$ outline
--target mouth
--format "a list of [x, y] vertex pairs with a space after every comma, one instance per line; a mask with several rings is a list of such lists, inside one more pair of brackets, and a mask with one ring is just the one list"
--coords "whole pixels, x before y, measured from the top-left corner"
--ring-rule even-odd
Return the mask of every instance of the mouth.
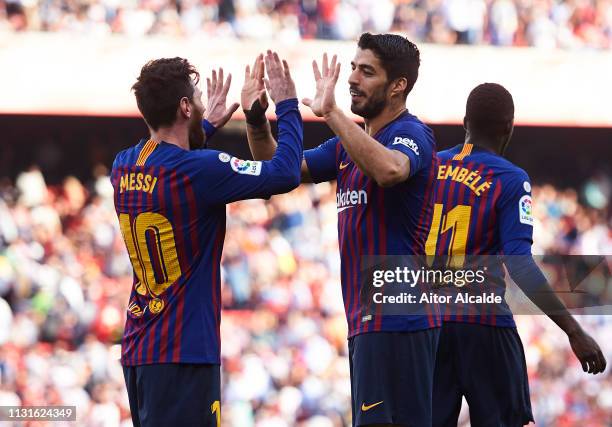
[[365, 98], [365, 94], [362, 92], [355, 89], [351, 88], [349, 92], [350, 92], [351, 97], [352, 101], [355, 101], [360, 99]]

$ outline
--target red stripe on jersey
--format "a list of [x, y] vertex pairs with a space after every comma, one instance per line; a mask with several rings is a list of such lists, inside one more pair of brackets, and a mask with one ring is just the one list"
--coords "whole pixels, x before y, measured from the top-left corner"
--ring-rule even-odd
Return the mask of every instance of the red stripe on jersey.
[[[375, 255], [375, 249], [374, 242], [375, 238], [374, 231], [374, 220], [373, 209], [367, 209], [366, 220], [366, 234], [368, 243], [367, 254], [370, 255]], [[368, 179], [366, 190], [367, 194], [373, 194], [374, 184], [373, 186], [372, 180]], [[364, 332], [368, 332], [369, 328], [370, 322], [366, 322], [364, 328]], [[368, 307], [367, 312], [370, 313], [370, 308], [372, 301], [369, 300], [367, 305]]]
[[[148, 363], [153, 362], [153, 353], [156, 336], [156, 326], [160, 319], [154, 319], [149, 326], [149, 339], [146, 359]], [[153, 206], [153, 195], [149, 192], [147, 192], [147, 204], [150, 210]], [[146, 174], [153, 175], [155, 174], [153, 168], [147, 168], [145, 172]], [[157, 244], [153, 246], [157, 249]], [[161, 257], [161, 254], [158, 255]]]
[[[485, 218], [485, 213], [486, 207], [489, 197], [490, 191], [486, 191], [480, 200], [480, 205], [478, 211], [477, 222], [477, 226], [476, 231], [474, 235], [474, 246], [473, 250], [475, 254], [479, 255], [483, 248], [485, 239], [484, 238], [484, 234], [483, 225]], [[486, 176], [485, 180], [487, 181], [491, 180], [493, 172], [492, 170], [489, 170]], [[478, 169], [480, 174], [484, 168], [484, 164]]]
[[[415, 241], [413, 245], [413, 254], [421, 254], [425, 253], [425, 241], [427, 233], [429, 230], [428, 224], [431, 224], [431, 217], [433, 214], [433, 207], [431, 203], [432, 201], [433, 195], [431, 191], [436, 178], [438, 162], [438, 157], [434, 154], [432, 157], [428, 179], [424, 195], [423, 205], [417, 224], [417, 229], [415, 235]], [[434, 318], [434, 314], [430, 305], [426, 304], [426, 309], [429, 327], [436, 326], [438, 322]], [[436, 304], [435, 309], [438, 315], [438, 307]]]
[[[185, 175], [183, 177], [184, 185], [187, 201], [189, 212], [189, 230], [197, 230], [196, 224], [198, 219], [197, 206], [196, 200], [190, 179]], [[192, 250], [191, 253], [194, 260], [199, 256], [200, 248], [199, 240], [199, 236], [197, 232], [189, 232], [190, 241]]]
[[[502, 191], [502, 179], [497, 179], [493, 196], [493, 200], [491, 206], [491, 214], [489, 220], [489, 230], [491, 230], [489, 234], [489, 238], [487, 244], [487, 249], [490, 249], [492, 244], [495, 233], [494, 225], [497, 219], [497, 213], [496, 206]], [[498, 315], [494, 314], [486, 317], [490, 319], [484, 319], [484, 323], [494, 326], [496, 325], [497, 316]]]
[[[446, 219], [446, 215], [449, 209], [448, 201], [453, 200], [455, 192], [456, 182], [453, 178], [451, 180], [448, 191], [445, 198], [440, 201], [444, 206], [442, 214], [442, 218], [444, 218], [441, 224], [441, 231], [445, 228]], [[437, 252], [437, 255], [448, 255], [451, 251], [447, 249], [449, 237], [454, 233], [450, 233], [447, 231], [440, 236]], [[458, 161], [459, 165], [463, 165], [463, 161]], [[446, 164], [452, 164], [450, 161]]]
[[424, 195], [423, 206], [421, 210], [417, 224], [417, 229], [413, 246], [413, 254], [419, 254], [424, 253], [424, 247], [426, 236], [429, 230], [427, 225], [431, 223], [431, 217], [433, 214], [433, 207], [430, 202], [433, 197], [431, 191], [436, 179], [438, 164], [437, 156], [433, 154], [428, 179]]
[[[144, 320], [144, 317], [141, 317], [141, 326], [140, 335], [138, 345], [136, 353], [138, 362], [142, 364], [143, 356], [144, 344], [149, 333], [149, 324], [154, 322], [149, 321], [147, 324]], [[136, 191], [137, 195], [137, 203], [134, 207], [136, 210], [136, 215], [140, 214], [143, 210], [144, 191]], [[137, 168], [133, 166], [132, 170], [136, 173]], [[145, 244], [144, 250], [148, 250]], [[135, 235], [135, 241], [137, 241], [137, 237]]]
[[[354, 293], [353, 297], [354, 303], [353, 308], [357, 315], [355, 321], [355, 327], [358, 328], [361, 321], [360, 316], [361, 303], [360, 299], [361, 293], [360, 294], [361, 284], [361, 276], [360, 272], [361, 268], [361, 257], [364, 252], [363, 249], [363, 239], [361, 223], [363, 219], [364, 213], [368, 208], [367, 204], [361, 209], [357, 210], [357, 207], [353, 209], [355, 213], [352, 214], [356, 216], [355, 226], [356, 248], [353, 259], [354, 277]], [[363, 173], [355, 168], [356, 185], [355, 186], [356, 189], [361, 189], [363, 184], [364, 177]]]
[[[472, 251], [473, 255], [479, 255], [482, 247], [483, 235], [486, 230], [483, 231], [483, 226], [486, 207], [489, 195], [489, 191], [487, 191], [478, 199], [478, 209], [476, 219], [476, 229], [473, 235], [474, 237]], [[476, 323], [476, 313], [478, 313], [476, 306], [472, 306], [468, 305], [467, 319], [468, 323]], [[470, 206], [475, 206], [475, 193], [471, 191], [470, 198]], [[478, 174], [482, 176], [485, 166], [483, 163], [477, 170]], [[492, 170], [489, 170], [486, 175], [485, 181], [491, 180]]]
[[[385, 220], [386, 217], [385, 212], [385, 189], [376, 185], [378, 200], [377, 209], [378, 213], [379, 231], [379, 248], [378, 255], [387, 255], [387, 230]], [[374, 325], [374, 331], [380, 331], [382, 323], [382, 316], [379, 314], [382, 309], [382, 304], [379, 304], [377, 307]]]
[[[349, 330], [354, 330], [358, 325], [354, 318], [356, 307], [355, 308], [356, 280], [355, 262], [356, 248], [354, 238], [355, 231], [352, 227], [356, 207], [345, 209], [346, 225], [348, 232], [343, 235], [346, 237], [348, 248], [348, 255], [346, 258], [348, 280], [347, 287], [347, 291], [350, 290], [347, 294], [347, 298], [349, 301], [350, 312], [348, 317], [350, 324]], [[354, 180], [357, 169], [356, 165], [353, 165], [348, 179], [349, 183], [348, 189], [354, 189]]]
[[223, 225], [220, 225], [216, 233], [212, 256], [212, 269], [211, 292], [214, 316], [215, 320], [215, 329], [217, 336], [218, 345], [220, 345], [220, 297], [219, 293], [220, 287], [219, 278], [219, 270], [221, 259], [221, 247], [225, 233]]
[[[466, 189], [466, 185], [461, 185], [460, 192], [459, 190], [458, 204], [466, 204], [471, 207], [475, 206], [476, 201], [475, 198], [475, 194], [472, 190], [469, 194], [469, 199], [466, 201], [465, 193]], [[465, 166], [471, 171], [475, 164], [476, 163], [472, 161]], [[473, 223], [470, 216], [470, 221], [468, 227], [468, 236], [470, 236], [470, 231], [472, 227]], [[483, 172], [484, 166], [481, 165], [477, 170], [479, 175]], [[462, 317], [464, 313], [457, 313], [458, 317]], [[467, 249], [469, 242], [466, 242], [466, 253]], [[473, 306], [468, 304], [468, 310]]]
[[[138, 343], [141, 343], [142, 339], [142, 317], [134, 321], [134, 330], [132, 336], [133, 343], [131, 351], [131, 358], [133, 363], [138, 363]], [[134, 200], [136, 191], [125, 191], [127, 198], [127, 203], [126, 207], [129, 213], [130, 217], [130, 224], [132, 224], [135, 218], [137, 213], [135, 209], [135, 204]], [[128, 168], [125, 172], [133, 172], [133, 168]], [[133, 227], [129, 227], [132, 229]]]
[[[189, 266], [189, 262], [185, 258], [185, 239], [184, 237], [182, 204], [180, 192], [180, 183], [175, 171], [170, 172], [170, 187], [173, 206], [173, 221], [175, 225], [175, 236], [177, 248], [177, 252], [182, 272], [186, 272]], [[182, 327], [184, 303], [185, 294], [183, 289], [176, 289], [174, 296], [176, 300], [174, 334], [172, 354], [172, 361], [176, 363], [179, 362], [181, 349]], [[187, 286], [183, 282], [182, 287]]]
[[[167, 355], [169, 344], [168, 334], [169, 328], [169, 322], [170, 312], [166, 309], [161, 311], [163, 317], [160, 338], [159, 361], [162, 362], [167, 362]], [[158, 183], [158, 191], [157, 189], [159, 210], [167, 214], [167, 210], [165, 192], [167, 183], [166, 172], [165, 168], [160, 167]]]

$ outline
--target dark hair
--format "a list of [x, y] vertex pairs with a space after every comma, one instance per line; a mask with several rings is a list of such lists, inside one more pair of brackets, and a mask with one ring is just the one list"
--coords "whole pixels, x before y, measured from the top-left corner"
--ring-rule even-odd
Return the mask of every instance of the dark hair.
[[514, 104], [511, 94], [501, 85], [494, 83], [483, 83], [474, 88], [469, 95], [467, 100], [465, 117], [470, 123], [470, 128], [474, 131], [481, 132], [490, 136], [495, 136], [503, 134], [507, 131], [507, 125], [514, 119]]
[[402, 77], [407, 79], [407, 87], [403, 95], [406, 97], [413, 87], [418, 77], [418, 71], [420, 63], [420, 54], [417, 46], [406, 38], [402, 36], [394, 34], [379, 34], [363, 33], [359, 39], [358, 44], [358, 48], [372, 50], [376, 57], [380, 59], [383, 67], [387, 74], [389, 82]]
[[158, 130], [162, 126], [168, 126], [174, 123], [180, 100], [185, 96], [192, 101], [194, 92], [193, 84], [197, 84], [199, 80], [199, 72], [185, 59], [177, 57], [157, 59], [147, 62], [142, 68], [136, 83], [131, 87], [134, 91], [138, 107], [146, 122], [153, 130]]

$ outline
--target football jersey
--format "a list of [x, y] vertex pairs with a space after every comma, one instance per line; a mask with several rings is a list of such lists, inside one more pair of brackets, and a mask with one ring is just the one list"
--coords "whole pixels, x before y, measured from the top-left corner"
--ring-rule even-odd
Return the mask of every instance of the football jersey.
[[427, 255], [441, 257], [458, 268], [465, 267], [480, 269], [486, 266], [485, 279], [482, 284], [471, 284], [460, 289], [450, 286], [444, 290], [454, 293], [467, 291], [473, 294], [492, 293], [502, 298], [502, 303], [479, 304], [467, 303], [443, 305], [444, 321], [466, 322], [509, 327], [515, 326], [511, 311], [504, 298], [506, 287], [501, 255], [531, 257], [531, 250], [533, 226], [531, 184], [526, 172], [502, 157], [484, 148], [466, 143], [437, 154], [440, 160], [436, 175], [434, 214], [426, 245]]
[[123, 365], [138, 365], [156, 363], [220, 363], [220, 317], [221, 313], [220, 264], [225, 234], [226, 203], [247, 198], [262, 198], [289, 191], [299, 185], [299, 174], [302, 157], [302, 123], [296, 99], [280, 102], [276, 109], [279, 130], [278, 147], [273, 160], [262, 162], [240, 160], [226, 153], [209, 149], [189, 151], [170, 143], [145, 140], [119, 153], [114, 161], [111, 178], [114, 189], [114, 200], [121, 230], [134, 271], [133, 281], [123, 339], [121, 361]]
[[360, 264], [363, 256], [414, 255], [424, 254], [424, 246], [433, 210], [433, 182], [437, 161], [433, 132], [414, 115], [405, 112], [376, 133], [374, 138], [389, 149], [399, 151], [408, 157], [410, 164], [409, 178], [403, 182], [385, 189], [361, 172], [352, 160], [337, 137], [331, 139], [314, 149], [305, 151], [304, 155], [311, 177], [315, 183], [337, 179], [336, 195], [338, 216], [338, 232], [341, 263], [341, 280], [344, 305], [350, 337], [365, 332], [388, 331], [413, 331], [439, 326], [441, 322], [436, 307], [428, 307], [423, 315], [381, 315], [382, 306], [371, 308], [371, 300], [360, 296], [368, 294]]

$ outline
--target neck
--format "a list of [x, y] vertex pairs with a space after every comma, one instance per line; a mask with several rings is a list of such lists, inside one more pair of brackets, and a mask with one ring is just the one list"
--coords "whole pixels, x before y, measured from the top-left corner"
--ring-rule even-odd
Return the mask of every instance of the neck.
[[404, 112], [407, 111], [405, 104], [400, 104], [398, 105], [387, 105], [379, 115], [373, 118], [369, 119], [365, 119], [365, 129], [369, 136], [374, 136], [377, 132]]
[[156, 131], [150, 130], [151, 135], [151, 139], [157, 142], [163, 141], [167, 143], [175, 145], [185, 150], [189, 151], [189, 131], [187, 127], [183, 126], [175, 126], [168, 127], [161, 127]]
[[472, 135], [468, 132], [465, 137], [464, 144], [470, 144], [481, 147], [496, 154], [500, 154], [501, 149], [499, 144], [495, 141], [489, 138], [476, 136]]

